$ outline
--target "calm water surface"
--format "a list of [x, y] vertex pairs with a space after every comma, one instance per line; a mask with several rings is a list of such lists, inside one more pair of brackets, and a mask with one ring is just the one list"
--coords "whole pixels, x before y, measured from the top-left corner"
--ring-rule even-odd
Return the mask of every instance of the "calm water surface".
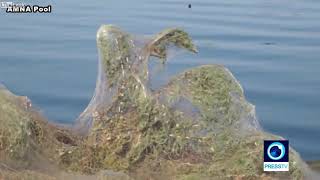
[[[226, 1], [210, 0], [139, 0], [134, 1], [108, 0], [97, 2], [79, 0], [59, 1], [33, 1], [22, 2], [45, 5], [51, 4], [53, 8], [53, 14], [7, 14], [0, 8], [0, 81], [16, 93], [29, 96], [37, 107], [53, 121], [71, 123], [87, 105], [94, 91], [97, 69], [97, 53], [95, 39], [95, 33], [100, 24], [115, 24], [130, 32], [140, 34], [153, 34], [164, 28], [175, 26], [182, 27], [191, 34], [199, 48], [200, 53], [196, 56], [190, 55], [180, 55], [172, 59], [168, 67], [164, 69], [163, 77], [175, 74], [184, 69], [202, 64], [215, 63], [224, 64], [232, 71], [243, 86], [248, 100], [256, 105], [257, 114], [264, 129], [289, 139], [292, 146], [296, 148], [305, 159], [320, 159], [320, 21], [320, 0], [230, 0]], [[188, 8], [188, 3], [192, 3], [192, 9]]]

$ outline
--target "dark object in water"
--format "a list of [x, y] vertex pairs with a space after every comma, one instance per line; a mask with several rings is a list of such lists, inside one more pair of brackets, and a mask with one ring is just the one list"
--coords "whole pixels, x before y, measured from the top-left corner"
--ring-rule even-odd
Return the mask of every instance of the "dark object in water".
[[191, 8], [193, 6], [190, 4], [189, 3], [188, 8]]
[[266, 42], [262, 44], [266, 45], [275, 45], [277, 43], [271, 42]]

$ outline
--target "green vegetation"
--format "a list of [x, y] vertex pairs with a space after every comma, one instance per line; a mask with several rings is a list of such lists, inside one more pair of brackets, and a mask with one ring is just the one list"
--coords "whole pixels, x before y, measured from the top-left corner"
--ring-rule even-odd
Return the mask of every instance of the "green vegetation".
[[43, 119], [39, 114], [33, 111], [27, 98], [15, 96], [5, 89], [0, 89], [0, 176], [9, 179], [16, 179], [20, 176], [33, 179], [41, 179], [47, 175], [54, 179], [59, 179], [63, 173], [68, 173], [65, 178], [75, 178], [74, 173], [97, 179], [162, 179], [179, 179], [183, 180], [202, 179], [301, 179], [305, 177], [305, 166], [297, 153], [290, 151], [290, 171], [279, 174], [273, 173], [264, 173], [262, 167], [263, 162], [262, 147], [263, 139], [279, 139], [280, 137], [265, 133], [261, 130], [255, 117], [253, 106], [246, 101], [241, 86], [225, 67], [218, 65], [207, 65], [188, 70], [172, 78], [168, 84], [156, 92], [148, 87], [148, 60], [150, 55], [166, 59], [166, 48], [171, 44], [194, 52], [198, 52], [186, 32], [178, 29], [171, 29], [163, 31], [147, 42], [142, 43], [129, 34], [122, 32], [120, 28], [108, 25], [100, 28], [97, 34], [97, 44], [100, 55], [100, 71], [95, 97], [85, 112], [84, 118], [79, 120], [80, 125], [90, 125], [85, 136], [74, 135], [73, 130], [50, 124]]

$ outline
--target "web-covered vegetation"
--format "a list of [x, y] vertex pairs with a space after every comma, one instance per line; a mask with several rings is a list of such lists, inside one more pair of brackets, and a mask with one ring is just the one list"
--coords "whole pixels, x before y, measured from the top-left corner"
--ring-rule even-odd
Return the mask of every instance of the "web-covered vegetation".
[[[197, 67], [186, 71], [172, 78], [167, 85], [157, 90], [152, 90], [149, 86], [148, 60], [150, 56], [158, 57], [165, 63], [168, 48], [170, 44], [194, 52], [198, 51], [186, 32], [176, 28], [165, 30], [151, 38], [142, 40], [123, 31], [118, 27], [104, 24], [97, 32], [97, 43], [99, 54], [99, 67], [96, 90], [94, 96], [86, 109], [80, 116], [75, 128], [69, 129], [47, 123], [40, 115], [32, 110], [30, 101], [26, 98], [15, 96], [5, 89], [0, 89], [0, 175], [14, 179], [14, 174], [26, 172], [29, 176], [32, 171], [35, 176], [47, 175], [47, 168], [68, 172], [84, 174], [95, 174], [106, 169], [126, 174], [115, 174], [125, 179], [190, 179], [228, 179], [287, 178], [300, 179], [304, 177], [304, 164], [295, 151], [290, 151], [290, 172], [280, 174], [264, 173], [262, 169], [262, 139], [276, 139], [280, 137], [265, 133], [261, 129], [255, 115], [254, 107], [246, 101], [243, 90], [238, 82], [226, 68], [220, 65], [209, 65]], [[106, 173], [101, 178], [110, 178], [110, 173]], [[57, 178], [54, 174], [48, 174], [53, 178]], [[39, 167], [39, 163], [46, 166]]]

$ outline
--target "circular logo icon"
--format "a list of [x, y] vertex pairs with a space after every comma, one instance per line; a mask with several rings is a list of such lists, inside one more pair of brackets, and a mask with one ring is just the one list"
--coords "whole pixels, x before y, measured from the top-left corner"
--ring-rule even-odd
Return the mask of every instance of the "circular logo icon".
[[270, 144], [267, 150], [268, 157], [273, 160], [280, 160], [285, 154], [285, 148], [283, 144], [279, 142], [275, 142], [271, 144]]

